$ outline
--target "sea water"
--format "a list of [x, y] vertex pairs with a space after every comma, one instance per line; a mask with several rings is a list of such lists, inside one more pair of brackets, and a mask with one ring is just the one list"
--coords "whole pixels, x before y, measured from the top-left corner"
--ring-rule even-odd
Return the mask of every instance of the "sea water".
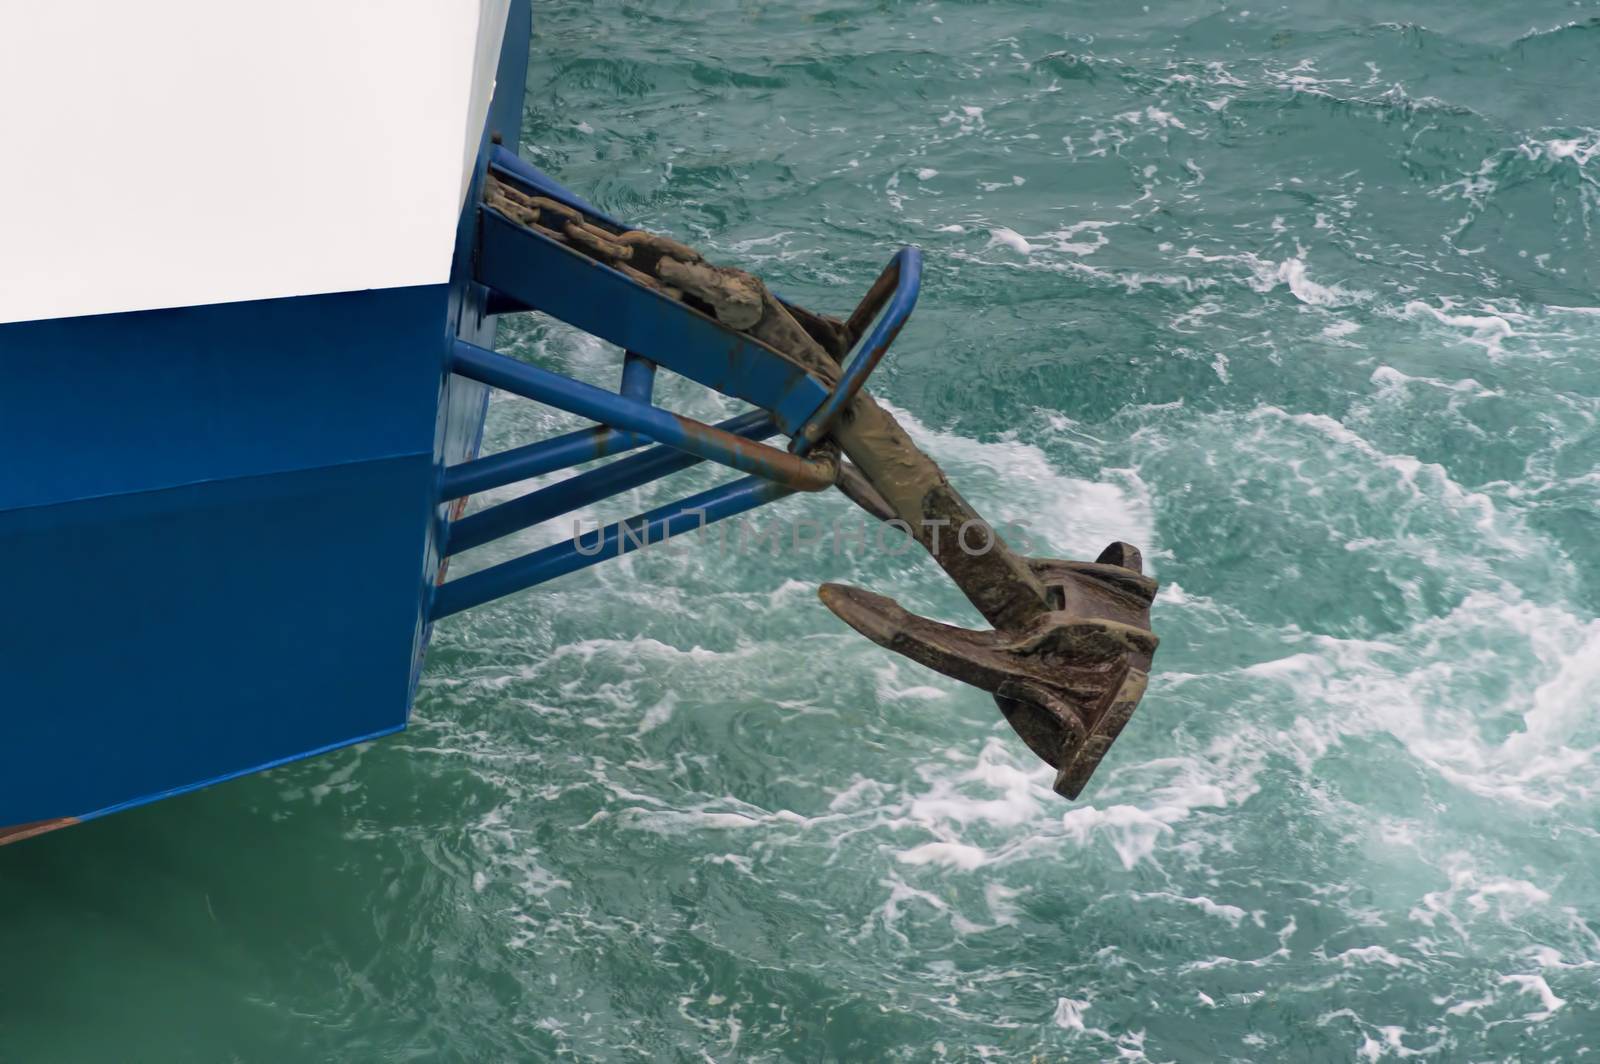
[[[1572, 1060], [1600, 1047], [1600, 4], [1556, 2], [722, 2], [537, 4], [523, 154], [614, 214], [686, 241], [817, 309], [846, 314], [899, 245], [920, 244], [928, 261], [918, 312], [870, 384], [985, 515], [1024, 527], [1036, 553], [1091, 559], [1112, 538], [1138, 543], [1163, 587], [1152, 616], [1162, 641], [1148, 696], [1080, 800], [1067, 803], [985, 696], [891, 655], [845, 629], [814, 597], [820, 580], [855, 582], [955, 624], [978, 619], [927, 558], [830, 532], [855, 514], [840, 495], [795, 497], [761, 513], [782, 535], [646, 550], [439, 625], [408, 733], [83, 827], [12, 851], [1, 891], [0, 1058], [7, 1061], [640, 1060]], [[503, 351], [611, 387], [619, 352], [557, 325], [526, 319], [502, 327]], [[490, 448], [573, 428], [575, 421], [509, 398], [490, 407]], [[587, 528], [722, 480], [705, 468], [578, 516]], [[573, 534], [568, 520], [462, 557], [457, 574]], [[707, 420], [739, 408], [663, 373], [660, 401]], [[783, 538], [803, 518], [825, 530], [816, 545]]]

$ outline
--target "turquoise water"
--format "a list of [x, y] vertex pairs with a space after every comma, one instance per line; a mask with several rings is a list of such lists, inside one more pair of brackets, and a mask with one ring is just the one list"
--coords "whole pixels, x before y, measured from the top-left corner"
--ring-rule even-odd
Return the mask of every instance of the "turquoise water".
[[[1164, 586], [1154, 619], [1163, 641], [1149, 695], [1081, 801], [1063, 802], [985, 697], [890, 656], [844, 629], [812, 594], [824, 578], [861, 583], [944, 620], [974, 621], [942, 574], [913, 554], [648, 552], [447, 622], [437, 630], [412, 729], [402, 736], [82, 827], [9, 850], [0, 887], [0, 1060], [670, 1060], [1568, 1060], [1600, 1047], [1600, 119], [1600, 4], [1591, 3], [818, 3], [538, 4], [525, 153], [615, 213], [678, 236], [824, 310], [846, 311], [899, 243], [920, 243], [929, 260], [923, 302], [873, 384], [984, 512], [1026, 525], [1041, 552], [1090, 557], [1112, 537], [1139, 543]], [[615, 381], [617, 354], [567, 330], [525, 321], [501, 335], [502, 348], [602, 384]], [[509, 400], [491, 408], [490, 446], [516, 444], [571, 423]], [[666, 379], [662, 396], [701, 418], [735, 408]], [[631, 512], [718, 478], [702, 472], [592, 515]], [[790, 499], [775, 512], [830, 521], [851, 511], [838, 497]], [[477, 565], [570, 533], [567, 527], [484, 551]]]

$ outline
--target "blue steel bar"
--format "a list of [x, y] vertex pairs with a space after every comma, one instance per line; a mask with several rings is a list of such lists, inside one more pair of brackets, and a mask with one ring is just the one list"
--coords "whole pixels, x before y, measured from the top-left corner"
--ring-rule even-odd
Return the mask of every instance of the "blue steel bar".
[[603, 426], [594, 426], [557, 437], [518, 447], [446, 468], [441, 479], [440, 501], [447, 501], [574, 466], [599, 458], [617, 454], [651, 442], [648, 437]]
[[[456, 520], [448, 528], [445, 555], [454, 555], [582, 507], [699, 464], [702, 458], [662, 445], [634, 457], [622, 459]], [[763, 411], [753, 411], [721, 423], [718, 427], [750, 439], [763, 439], [777, 433], [777, 427]]]
[[922, 260], [920, 249], [909, 245], [900, 250], [881, 274], [848, 322], [853, 329], [864, 329], [887, 296], [887, 303], [870, 332], [859, 340], [839, 382], [820, 406], [794, 435], [790, 447], [791, 452], [803, 456], [831, 430], [834, 421], [859, 391], [911, 315], [919, 295]]
[[454, 348], [452, 366], [454, 372], [481, 382], [622, 429], [643, 433], [654, 440], [747, 473], [754, 473], [804, 491], [820, 491], [832, 486], [837, 478], [838, 461], [831, 457], [807, 459], [662, 410], [458, 340]]
[[436, 620], [630, 552], [641, 547], [737, 515], [793, 493], [793, 489], [760, 477], [747, 477], [610, 526], [596, 543], [583, 547], [579, 537], [437, 586], [431, 607], [430, 620]]
[[626, 351], [624, 357], [624, 362], [621, 383], [619, 391], [624, 397], [648, 403], [652, 399], [656, 367], [655, 363], [633, 351]]

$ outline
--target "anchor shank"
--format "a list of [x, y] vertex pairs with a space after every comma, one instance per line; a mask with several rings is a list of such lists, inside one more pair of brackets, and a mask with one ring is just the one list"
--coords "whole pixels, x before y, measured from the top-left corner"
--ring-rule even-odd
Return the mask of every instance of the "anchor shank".
[[999, 534], [952, 486], [936, 462], [923, 452], [888, 411], [864, 392], [858, 394], [831, 434], [898, 520], [948, 574], [976, 609], [997, 629], [1018, 629], [1051, 608], [1046, 592], [1025, 559], [1015, 553]]

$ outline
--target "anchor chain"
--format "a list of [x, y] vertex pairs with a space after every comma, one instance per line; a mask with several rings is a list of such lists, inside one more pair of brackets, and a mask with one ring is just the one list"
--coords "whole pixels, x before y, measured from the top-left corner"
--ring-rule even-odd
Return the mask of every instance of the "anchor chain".
[[[884, 647], [992, 694], [1004, 717], [1032, 751], [1057, 770], [1055, 791], [1076, 798], [1141, 699], [1157, 642], [1148, 615], [1158, 584], [1142, 574], [1141, 553], [1129, 544], [1112, 542], [1093, 563], [1020, 556], [952, 486], [940, 468], [873, 397], [861, 390], [844, 408], [824, 445], [840, 447], [852, 462], [842, 466], [837, 486], [862, 509], [911, 535], [948, 574], [993, 630], [973, 631], [910, 614], [891, 598], [845, 585], [826, 583], [818, 591], [823, 602], [851, 627]], [[505, 215], [763, 343], [833, 388], [857, 330], [838, 320], [780, 302], [754, 274], [713, 264], [681, 242], [641, 230], [613, 231], [591, 223], [581, 212], [556, 200], [524, 193], [490, 175], [484, 201]]]

